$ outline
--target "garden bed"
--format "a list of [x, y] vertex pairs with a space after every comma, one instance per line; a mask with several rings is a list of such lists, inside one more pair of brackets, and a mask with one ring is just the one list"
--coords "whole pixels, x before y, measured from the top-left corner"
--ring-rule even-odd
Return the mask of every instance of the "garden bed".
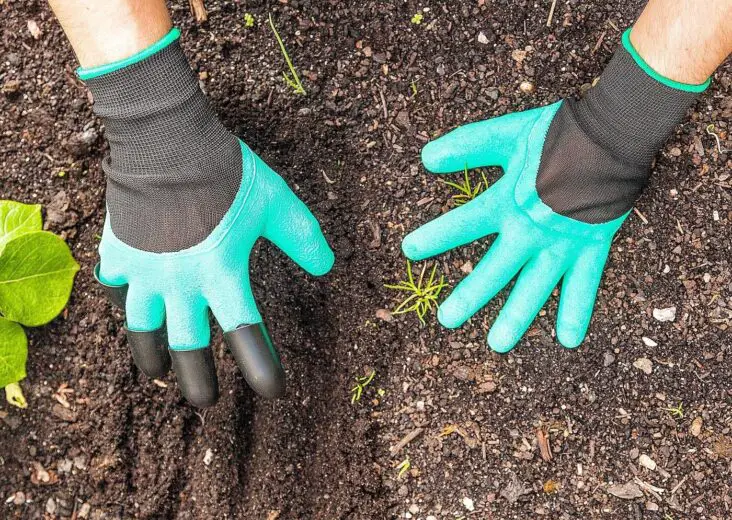
[[[625, 29], [639, 13], [642, 2], [559, 1], [547, 28], [550, 2], [484, 0], [435, 2], [371, 1], [207, 2], [208, 22], [195, 23], [186, 2], [175, 2], [174, 19], [183, 31], [183, 45], [224, 123], [276, 169], [318, 217], [337, 257], [335, 269], [323, 278], [308, 277], [271, 245], [261, 241], [252, 257], [253, 290], [287, 370], [287, 397], [275, 402], [259, 399], [246, 385], [218, 335], [214, 337], [222, 396], [216, 407], [200, 412], [183, 402], [173, 376], [155, 383], [138, 372], [126, 347], [121, 314], [106, 302], [91, 275], [104, 216], [103, 130], [92, 113], [87, 92], [73, 74], [74, 56], [44, 1], [1, 1], [0, 86], [16, 81], [0, 95], [0, 198], [43, 204], [51, 230], [65, 237], [81, 267], [67, 311], [47, 327], [31, 330], [28, 377], [22, 384], [30, 407], [23, 411], [0, 403], [0, 517], [329, 519], [448, 518], [729, 518], [732, 514], [732, 262], [731, 159], [705, 130], [711, 122], [724, 138], [732, 113], [732, 69], [727, 62], [658, 157], [652, 183], [616, 239], [606, 270], [588, 339], [578, 351], [566, 351], [553, 340], [555, 299], [512, 353], [501, 357], [487, 351], [484, 338], [506, 292], [459, 330], [443, 329], [430, 314], [424, 328], [414, 315], [389, 316], [399, 296], [383, 287], [404, 277], [405, 261], [399, 247], [404, 234], [448, 209], [453, 190], [423, 171], [418, 152], [429, 139], [464, 123], [552, 102], [585, 89], [602, 71]], [[484, 241], [439, 257], [438, 269], [453, 287], [489, 245]], [[296, 96], [281, 79], [286, 66], [266, 20], [271, 11], [308, 94]], [[376, 372], [357, 402], [350, 402], [354, 379]], [[676, 307], [674, 322], [656, 321], [652, 310]], [[650, 374], [634, 366], [641, 357], [650, 361]], [[619, 483], [637, 498], [617, 498]], [[27, 29], [29, 19], [38, 24], [38, 39]], [[254, 27], [246, 27], [244, 13], [253, 15]]]

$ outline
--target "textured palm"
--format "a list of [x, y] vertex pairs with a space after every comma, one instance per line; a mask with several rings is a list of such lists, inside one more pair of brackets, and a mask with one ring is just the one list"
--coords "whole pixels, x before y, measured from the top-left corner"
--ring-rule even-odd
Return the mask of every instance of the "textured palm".
[[259, 323], [261, 318], [252, 294], [249, 278], [249, 254], [256, 240], [262, 236], [273, 242], [304, 269], [314, 275], [324, 274], [332, 267], [333, 257], [316, 220], [304, 204], [292, 192], [283, 180], [242, 143], [245, 180], [231, 208], [221, 223], [207, 239], [191, 248], [176, 253], [153, 253], [137, 250], [119, 241], [112, 232], [107, 221], [100, 248], [100, 280], [109, 285], [128, 285], [125, 309], [128, 329], [136, 331], [154, 331], [166, 323], [169, 343], [172, 349], [187, 350], [208, 346], [210, 337], [208, 313], [209, 308], [224, 331], [230, 331], [242, 324]]
[[[495, 351], [506, 352], [515, 346], [558, 284], [563, 278], [556, 330], [558, 339], [565, 347], [577, 347], [585, 336], [592, 312], [596, 293], [613, 234], [622, 221], [598, 225], [584, 224], [551, 212], [535, 195], [535, 180], [544, 136], [558, 105], [551, 106], [464, 126], [427, 145], [423, 151], [423, 160], [428, 170], [439, 173], [458, 171], [465, 167], [502, 166], [506, 174], [478, 198], [439, 217], [408, 235], [402, 245], [405, 255], [414, 260], [420, 260], [491, 235], [496, 237], [488, 252], [442, 304], [438, 313], [439, 320], [445, 327], [459, 327], [485, 305], [515, 277], [516, 282], [488, 335], [488, 342]], [[523, 200], [530, 191], [533, 210], [527, 211]]]

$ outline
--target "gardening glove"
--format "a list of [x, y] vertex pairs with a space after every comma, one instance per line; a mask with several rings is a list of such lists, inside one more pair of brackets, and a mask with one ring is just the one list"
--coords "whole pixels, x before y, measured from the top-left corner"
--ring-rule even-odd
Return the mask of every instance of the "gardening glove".
[[424, 147], [421, 160], [431, 172], [444, 173], [485, 166], [500, 166], [505, 174], [479, 197], [435, 219], [406, 236], [401, 247], [411, 260], [421, 260], [493, 234], [498, 234], [486, 255], [438, 308], [438, 321], [448, 328], [460, 327], [515, 277], [515, 285], [488, 334], [488, 345], [497, 352], [507, 352], [516, 345], [561, 279], [562, 283], [556, 326], [557, 340], [568, 349], [579, 346], [586, 334], [603, 268], [615, 233], [627, 217], [647, 181], [654, 156], [695, 98], [709, 84], [684, 85], [660, 76], [644, 62], [630, 43], [629, 30], [623, 35], [622, 43], [595, 87], [580, 101], [565, 100], [551, 105], [460, 127]]
[[223, 128], [208, 104], [178, 42], [179, 31], [174, 29], [158, 43], [127, 60], [93, 69], [80, 69], [79, 76], [86, 82], [95, 99], [94, 109], [104, 122], [111, 152], [102, 165], [107, 176], [107, 216], [99, 249], [101, 260], [94, 273], [112, 300], [125, 310], [128, 342], [137, 366], [151, 378], [161, 377], [173, 366], [183, 395], [195, 406], [210, 406], [218, 399], [218, 384], [210, 342], [209, 309], [224, 332], [224, 338], [248, 384], [263, 397], [278, 397], [284, 393], [284, 372], [253, 298], [248, 272], [250, 251], [260, 235], [269, 239], [309, 273], [319, 276], [329, 271], [335, 259], [313, 215], [275, 172], [244, 144]]

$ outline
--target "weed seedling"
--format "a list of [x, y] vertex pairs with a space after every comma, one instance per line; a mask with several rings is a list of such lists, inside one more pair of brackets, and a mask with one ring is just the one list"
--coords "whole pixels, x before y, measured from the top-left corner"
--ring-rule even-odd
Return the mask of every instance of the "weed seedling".
[[411, 95], [412, 98], [416, 97], [418, 92], [416, 82], [414, 81], [412, 81], [410, 85]]
[[423, 18], [423, 14], [419, 12], [418, 12], [412, 16], [411, 20], [410, 20], [412, 24], [419, 25], [422, 23]]
[[289, 72], [283, 72], [283, 77], [288, 86], [290, 86], [296, 94], [303, 95], [307, 94], [296, 71], [287, 51], [281, 38], [275, 27], [271, 13], [269, 14], [269, 23], [272, 30], [279, 45], [281, 51], [289, 68]]
[[411, 464], [407, 455], [406, 458], [397, 466], [398, 472], [397, 478], [400, 479], [404, 476], [404, 474], [408, 472], [411, 467]]
[[679, 403], [677, 407], [669, 407], [664, 409], [669, 412], [674, 418], [679, 419], [683, 419], [684, 415], [683, 410], [683, 403]]
[[254, 22], [255, 22], [253, 15], [248, 12], [244, 14], [244, 21], [245, 27], [250, 28], [254, 26]]
[[407, 298], [402, 301], [392, 313], [393, 315], [411, 312], [415, 312], [421, 323], [425, 325], [425, 316], [432, 308], [437, 306], [437, 298], [442, 290], [449, 285], [444, 282], [444, 276], [440, 276], [439, 283], [435, 283], [436, 267], [436, 263], [432, 269], [429, 278], [424, 285], [424, 277], [426, 270], [426, 264], [422, 269], [417, 282], [415, 284], [411, 263], [408, 259], [407, 264], [407, 281], [401, 281], [395, 285], [385, 285], [386, 288], [412, 293]]
[[467, 164], [464, 170], [464, 177], [462, 182], [453, 182], [440, 179], [441, 182], [455, 189], [458, 193], [451, 196], [451, 199], [457, 207], [473, 200], [488, 187], [488, 182], [484, 170], [480, 172], [482, 180], [478, 182], [474, 187], [471, 183], [468, 171]]
[[372, 381], [375, 375], [375, 370], [373, 370], [369, 375], [356, 377], [356, 384], [351, 390], [351, 404], [354, 404], [361, 399], [362, 394], [364, 390]]

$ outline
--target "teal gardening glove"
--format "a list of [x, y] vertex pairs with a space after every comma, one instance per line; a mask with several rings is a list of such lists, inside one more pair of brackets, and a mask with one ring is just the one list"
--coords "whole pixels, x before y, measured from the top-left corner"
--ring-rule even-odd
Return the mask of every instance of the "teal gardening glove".
[[284, 372], [253, 298], [249, 277], [249, 255], [259, 236], [269, 239], [309, 273], [321, 276], [329, 271], [335, 259], [314, 217], [283, 180], [243, 143], [223, 128], [210, 108], [178, 43], [179, 33], [175, 28], [163, 40], [128, 60], [94, 69], [80, 69], [79, 74], [95, 96], [94, 110], [103, 120], [111, 150], [103, 165], [107, 178], [107, 217], [99, 250], [101, 259], [94, 273], [113, 301], [126, 310], [127, 339], [137, 366], [150, 377], [160, 377], [173, 367], [183, 394], [195, 406], [211, 406], [218, 399], [218, 384], [210, 343], [209, 309], [223, 330], [225, 339], [250, 387], [265, 397], [279, 397], [284, 391]]
[[432, 172], [445, 173], [486, 166], [501, 166], [505, 175], [476, 199], [449, 212], [414, 231], [401, 244], [406, 257], [419, 261], [493, 234], [498, 234], [486, 255], [438, 308], [439, 322], [450, 329], [461, 326], [516, 277], [515, 285], [488, 334], [488, 345], [497, 352], [507, 352], [517, 344], [558, 283], [562, 281], [556, 328], [557, 339], [566, 348], [575, 348], [583, 341], [589, 324], [603, 268], [615, 233], [628, 215], [647, 180], [653, 158], [694, 99], [709, 83], [688, 86], [663, 77], [651, 69], [634, 50], [627, 30], [619, 48], [597, 84], [582, 101], [561, 101], [552, 105], [463, 126], [424, 146], [422, 157], [425, 167]]

